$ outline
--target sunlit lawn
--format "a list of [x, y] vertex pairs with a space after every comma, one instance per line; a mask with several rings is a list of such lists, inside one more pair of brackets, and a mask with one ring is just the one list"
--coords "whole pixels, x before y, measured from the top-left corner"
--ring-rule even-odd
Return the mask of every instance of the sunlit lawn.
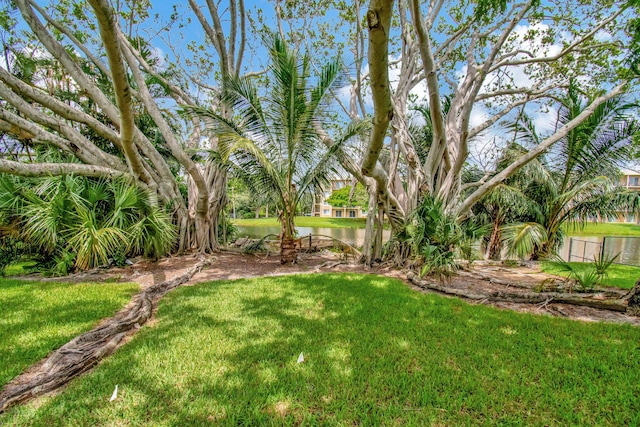
[[[69, 425], [103, 426], [112, 425], [156, 426], [243, 425], [492, 425], [640, 425], [640, 328], [622, 325], [588, 323], [511, 312], [413, 291], [397, 280], [369, 275], [318, 274], [207, 283], [178, 289], [162, 299], [154, 326], [144, 328], [127, 344], [89, 374], [74, 382], [59, 395], [14, 409], [0, 418], [0, 424], [44, 426]], [[117, 400], [108, 402], [116, 383], [120, 387]], [[303, 351], [305, 362], [298, 364], [296, 359]]]
[[[294, 225], [304, 227], [333, 228], [365, 228], [366, 224], [366, 220], [357, 218], [328, 218], [318, 217], [296, 216]], [[279, 226], [279, 222], [275, 216], [270, 218], [246, 219], [236, 219], [232, 220], [234, 225], [243, 226]]]
[[138, 289], [138, 284], [86, 284], [40, 283], [0, 279], [0, 388], [27, 367], [45, 357], [47, 354], [98, 323], [100, 319], [111, 316], [128, 302]]
[[[616, 287], [626, 289], [631, 289], [640, 277], [640, 267], [614, 264], [612, 264], [607, 271], [607, 276], [600, 285], [605, 286]], [[569, 275], [551, 262], [544, 262], [540, 264], [542, 270], [549, 273], [564, 276]], [[570, 262], [569, 264], [580, 269], [586, 269], [593, 265], [592, 263]]]

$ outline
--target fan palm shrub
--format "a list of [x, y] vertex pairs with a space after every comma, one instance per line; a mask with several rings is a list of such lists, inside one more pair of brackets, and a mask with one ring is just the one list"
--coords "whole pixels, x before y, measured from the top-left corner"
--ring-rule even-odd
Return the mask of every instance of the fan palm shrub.
[[177, 240], [177, 233], [169, 215], [157, 206], [152, 200], [150, 193], [134, 186], [125, 180], [110, 182], [69, 175], [65, 176], [26, 180], [6, 175], [0, 175], [0, 211], [17, 221], [20, 226], [19, 239], [29, 244], [56, 274], [66, 274], [73, 267], [80, 270], [106, 264], [108, 260], [120, 254], [126, 256], [143, 255], [157, 257], [169, 253]]
[[327, 108], [330, 90], [338, 85], [342, 74], [340, 61], [332, 60], [322, 67], [319, 74], [312, 79], [309, 53], [300, 55], [292, 50], [276, 34], [268, 34], [264, 41], [270, 55], [271, 65], [266, 87], [262, 92], [250, 78], [229, 76], [223, 81], [222, 103], [235, 113], [230, 120], [218, 111], [185, 107], [188, 113], [207, 117], [213, 124], [213, 131], [218, 139], [219, 149], [222, 160], [231, 163], [242, 175], [255, 193], [277, 202], [279, 220], [281, 224], [281, 263], [292, 263], [297, 259], [294, 219], [297, 207], [305, 195], [316, 190], [328, 187], [331, 173], [336, 173], [337, 159], [342, 153], [343, 143], [363, 130], [364, 123], [353, 123], [334, 139], [329, 149], [323, 142], [322, 130], [328, 121]]

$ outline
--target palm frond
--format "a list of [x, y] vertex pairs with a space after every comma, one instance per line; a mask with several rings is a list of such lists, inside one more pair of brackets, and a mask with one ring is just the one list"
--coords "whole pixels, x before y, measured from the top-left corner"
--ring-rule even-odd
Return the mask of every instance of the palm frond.
[[522, 223], [510, 224], [503, 227], [503, 233], [508, 249], [508, 253], [512, 255], [517, 255], [521, 260], [535, 252], [537, 248], [541, 247], [544, 242], [547, 241], [547, 233], [544, 227], [539, 223]]

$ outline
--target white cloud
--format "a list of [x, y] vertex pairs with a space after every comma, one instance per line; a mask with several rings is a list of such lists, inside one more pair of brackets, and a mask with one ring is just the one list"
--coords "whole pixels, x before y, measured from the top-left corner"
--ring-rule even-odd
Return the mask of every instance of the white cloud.
[[166, 69], [167, 65], [166, 57], [165, 53], [160, 47], [154, 46], [155, 47], [151, 47], [151, 59], [156, 61], [156, 63], [155, 67], [158, 71], [162, 71]]
[[536, 131], [540, 136], [544, 135], [549, 134], [555, 129], [555, 125], [557, 121], [558, 110], [554, 107], [549, 107], [537, 111], [534, 116], [533, 120]]

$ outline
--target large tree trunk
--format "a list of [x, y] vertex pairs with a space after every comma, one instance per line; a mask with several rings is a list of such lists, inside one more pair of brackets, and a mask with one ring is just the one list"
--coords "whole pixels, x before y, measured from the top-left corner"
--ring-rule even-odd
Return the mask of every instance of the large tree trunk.
[[281, 237], [281, 245], [280, 250], [281, 264], [293, 264], [297, 262], [297, 249], [295, 237], [295, 226], [294, 222], [295, 214], [295, 205], [292, 205], [290, 197], [285, 196], [283, 210], [280, 216], [280, 220], [282, 228]]
[[375, 254], [380, 251], [376, 248], [381, 245], [377, 241], [378, 234], [375, 232], [378, 207], [377, 195], [375, 190], [369, 190], [369, 198], [368, 211], [366, 221], [365, 235], [361, 261], [368, 265], [371, 265], [375, 259]]
[[211, 162], [208, 162], [205, 173], [209, 191], [209, 218], [211, 223], [210, 234], [211, 249], [215, 251], [220, 248], [219, 235], [219, 230], [222, 223], [222, 217], [224, 208], [227, 202], [227, 173], [225, 169], [218, 167]]
[[558, 303], [589, 307], [611, 311], [632, 313], [620, 300], [612, 299], [602, 299], [598, 295], [592, 294], [582, 295], [574, 293], [550, 292], [510, 292], [496, 291], [486, 292], [457, 288], [420, 279], [415, 273], [411, 272], [407, 275], [407, 279], [417, 286], [427, 290], [431, 290], [450, 295], [483, 302], [503, 302], [529, 304], [541, 304]]
[[281, 260], [281, 264], [295, 264], [297, 261], [297, 257], [298, 249], [296, 243], [296, 239], [289, 237], [285, 237], [283, 236], [281, 240], [280, 253]]

